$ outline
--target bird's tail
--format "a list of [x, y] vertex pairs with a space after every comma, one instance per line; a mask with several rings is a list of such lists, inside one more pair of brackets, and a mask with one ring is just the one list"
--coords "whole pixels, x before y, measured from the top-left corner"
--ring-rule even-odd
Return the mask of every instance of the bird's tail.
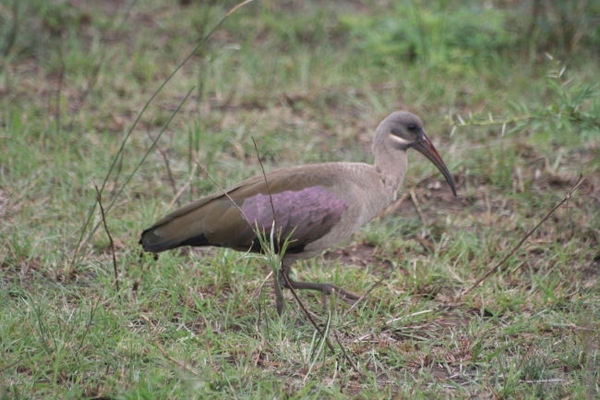
[[146, 251], [157, 253], [178, 247], [187, 245], [194, 246], [204, 246], [209, 244], [204, 232], [204, 227], [202, 215], [205, 201], [190, 204], [179, 209], [168, 215], [149, 228], [143, 231], [139, 242]]

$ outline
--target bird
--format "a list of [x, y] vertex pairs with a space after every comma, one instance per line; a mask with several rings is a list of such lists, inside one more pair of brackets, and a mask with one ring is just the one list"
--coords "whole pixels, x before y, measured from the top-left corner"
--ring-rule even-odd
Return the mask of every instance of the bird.
[[456, 197], [456, 186], [453, 178], [442, 158], [426, 134], [422, 120], [408, 111], [395, 111], [381, 121], [375, 130], [372, 148], [375, 163], [345, 162], [329, 162], [282, 168], [254, 176], [228, 188], [178, 208], [143, 231], [139, 242], [145, 251], [157, 253], [183, 246], [210, 246], [230, 248], [239, 251], [265, 253], [264, 238], [272, 237], [274, 250], [280, 255], [281, 267], [274, 275], [276, 309], [280, 316], [284, 310], [283, 288], [318, 290], [327, 295], [335, 293], [351, 305], [361, 297], [334, 284], [295, 281], [289, 276], [292, 265], [298, 260], [311, 258], [351, 236], [354, 232], [377, 216], [395, 201], [407, 169], [407, 150], [413, 149], [421, 153], [438, 168]]

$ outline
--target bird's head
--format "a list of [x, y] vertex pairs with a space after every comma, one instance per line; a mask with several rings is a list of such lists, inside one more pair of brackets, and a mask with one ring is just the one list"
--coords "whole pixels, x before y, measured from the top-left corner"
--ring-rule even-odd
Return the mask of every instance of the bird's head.
[[443, 174], [453, 193], [456, 197], [456, 187], [453, 178], [440, 155], [426, 134], [421, 119], [415, 115], [411, 113], [403, 111], [399, 111], [391, 114], [381, 122], [377, 130], [374, 147], [383, 146], [387, 148], [391, 147], [397, 150], [405, 151], [410, 148], [415, 149], [429, 159], [438, 169]]

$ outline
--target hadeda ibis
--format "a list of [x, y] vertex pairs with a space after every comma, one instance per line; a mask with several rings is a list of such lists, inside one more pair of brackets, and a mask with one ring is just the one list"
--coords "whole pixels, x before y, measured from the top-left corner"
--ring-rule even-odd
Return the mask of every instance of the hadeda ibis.
[[281, 249], [285, 239], [285, 251], [281, 258], [281, 268], [275, 278], [277, 313], [282, 314], [284, 303], [280, 287], [317, 290], [327, 294], [335, 292], [350, 303], [356, 301], [359, 296], [329, 283], [297, 282], [289, 277], [291, 267], [295, 260], [310, 258], [343, 240], [375, 217], [395, 200], [407, 168], [407, 150], [413, 148], [428, 158], [440, 170], [456, 197], [455, 183], [443, 160], [425, 133], [421, 119], [409, 112], [397, 111], [385, 118], [376, 129], [373, 143], [374, 165], [349, 162], [333, 162], [285, 168], [249, 178], [225, 190], [181, 207], [163, 218], [142, 233], [140, 242], [145, 250], [156, 253], [182, 246], [215, 246], [231, 248], [240, 251], [262, 252], [260, 236], [267, 237], [274, 232], [276, 250]]

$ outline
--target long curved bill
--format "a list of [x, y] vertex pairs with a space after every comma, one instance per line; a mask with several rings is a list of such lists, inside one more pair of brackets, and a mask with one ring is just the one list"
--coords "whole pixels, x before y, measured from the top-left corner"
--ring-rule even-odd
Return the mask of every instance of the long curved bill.
[[457, 196], [456, 187], [455, 183], [448, 169], [443, 160], [434, 146], [427, 136], [423, 133], [412, 145], [413, 148], [418, 151], [430, 160], [438, 169], [442, 173], [453, 192], [454, 196]]

